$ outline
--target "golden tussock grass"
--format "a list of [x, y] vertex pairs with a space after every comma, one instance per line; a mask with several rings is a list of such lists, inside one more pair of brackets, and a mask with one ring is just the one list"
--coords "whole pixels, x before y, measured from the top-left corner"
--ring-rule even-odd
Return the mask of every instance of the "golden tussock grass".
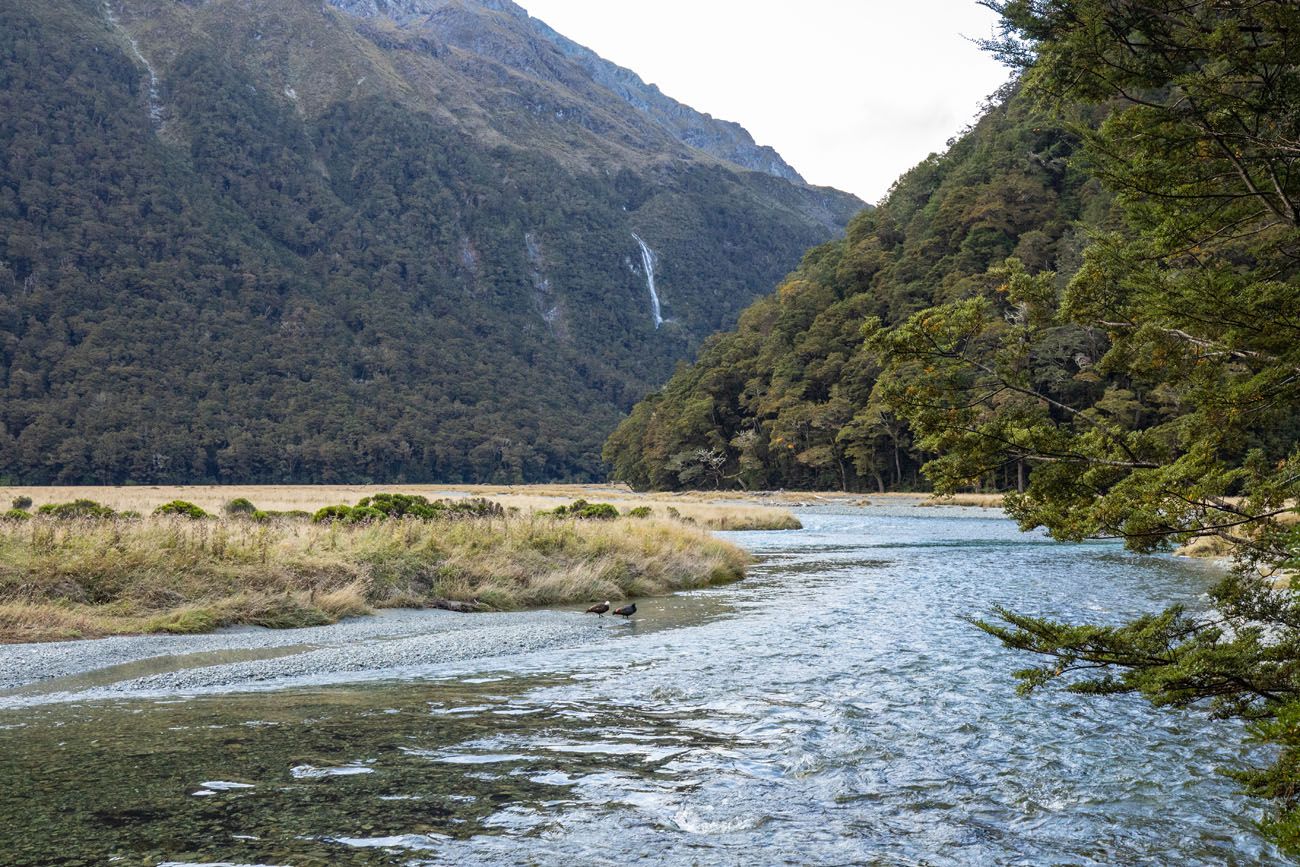
[[986, 508], [1002, 508], [1004, 501], [1004, 494], [990, 494], [959, 493], [943, 496], [932, 496], [921, 503], [922, 506], [964, 506]]
[[697, 527], [670, 520], [574, 521], [531, 515], [431, 521], [397, 520], [357, 525], [172, 518], [0, 521], [0, 642], [33, 641], [145, 632], [198, 632], [235, 624], [287, 627], [317, 625], [384, 607], [420, 607], [448, 600], [480, 603], [484, 608], [501, 609], [652, 595], [742, 578], [748, 558], [743, 551]]
[[623, 485], [514, 485], [375, 485], [156, 486], [0, 487], [0, 513], [18, 496], [31, 497], [35, 507], [82, 498], [90, 499], [120, 511], [134, 511], [147, 514], [160, 505], [177, 499], [192, 502], [212, 514], [219, 514], [224, 503], [242, 496], [263, 510], [312, 512], [326, 505], [354, 504], [361, 498], [383, 492], [418, 494], [434, 499], [461, 494], [492, 499], [525, 512], [553, 509], [577, 499], [612, 503], [623, 512], [642, 506], [650, 507], [655, 516], [668, 517], [672, 508], [679, 516], [714, 530], [780, 530], [801, 528], [799, 520], [786, 509], [764, 505], [735, 492], [638, 493]]

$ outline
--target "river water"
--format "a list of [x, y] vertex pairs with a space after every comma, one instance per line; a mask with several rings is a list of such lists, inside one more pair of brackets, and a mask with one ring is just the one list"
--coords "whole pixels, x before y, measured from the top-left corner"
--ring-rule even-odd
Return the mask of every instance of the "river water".
[[962, 621], [997, 604], [1051, 616], [1114, 620], [1176, 602], [1197, 605], [1214, 575], [1200, 564], [1131, 555], [1111, 544], [1061, 545], [1020, 532], [995, 513], [956, 508], [805, 509], [803, 532], [727, 534], [762, 558], [746, 582], [639, 604], [643, 613], [633, 625], [608, 623], [604, 639], [583, 647], [425, 671], [397, 680], [188, 699], [156, 698], [53, 705], [0, 712], [0, 864], [460, 865], [487, 864], [1283, 864], [1254, 830], [1264, 805], [1242, 797], [1215, 769], [1264, 756], [1245, 753], [1238, 726], [1186, 713], [1155, 711], [1135, 697], [1085, 699], [1053, 692], [1017, 699], [1010, 671], [1025, 661]]

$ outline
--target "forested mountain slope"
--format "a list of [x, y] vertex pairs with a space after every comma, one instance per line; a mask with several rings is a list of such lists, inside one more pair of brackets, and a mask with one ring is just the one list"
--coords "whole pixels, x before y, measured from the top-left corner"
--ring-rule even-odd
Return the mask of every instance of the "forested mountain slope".
[[[693, 112], [554, 33], [511, 3], [410, 0], [404, 3], [54, 0], [40, 4], [0, 0], [0, 477], [28, 482], [447, 480], [502, 481], [592, 478], [600, 473], [599, 443], [636, 398], [798, 261], [802, 250], [833, 235], [862, 205], [850, 195], [804, 184], [787, 165], [736, 127]], [[653, 320], [645, 262], [653, 264], [664, 323]]]
[[[862, 213], [850, 225], [847, 237], [812, 249], [794, 274], [743, 314], [735, 331], [709, 339], [695, 364], [680, 369], [663, 390], [639, 404], [605, 446], [614, 477], [640, 487], [668, 488], [714, 486], [871, 489], [918, 487], [920, 459], [906, 425], [872, 395], [879, 370], [874, 354], [864, 346], [864, 325], [873, 320], [897, 324], [921, 309], [988, 290], [990, 268], [1015, 255], [1031, 272], [1056, 271], [1062, 281], [1080, 266], [1085, 224], [1102, 224], [1110, 201], [1097, 184], [1070, 164], [1078, 139], [1007, 86], [972, 129], [901, 177], [879, 208]], [[1078, 350], [1064, 334], [1060, 354]]]

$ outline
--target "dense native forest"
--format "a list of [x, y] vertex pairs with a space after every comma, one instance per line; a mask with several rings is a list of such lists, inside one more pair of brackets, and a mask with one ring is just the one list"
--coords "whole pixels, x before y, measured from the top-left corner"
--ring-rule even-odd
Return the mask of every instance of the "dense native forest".
[[1007, 511], [1026, 529], [1044, 527], [1059, 540], [1112, 539], [1140, 552], [1208, 539], [1236, 561], [1201, 611], [1177, 607], [1120, 625], [1070, 624], [1003, 609], [975, 625], [1043, 662], [1017, 673], [1026, 693], [1056, 683], [1082, 695], [1142, 694], [1159, 706], [1201, 708], [1247, 721], [1252, 738], [1271, 745], [1272, 765], [1230, 771], [1251, 794], [1274, 800], [1264, 830], [1291, 853], [1300, 849], [1300, 599], [1292, 585], [1300, 553], [1300, 171], [1300, 6], [1289, 2], [1117, 2], [1113, 0], [1013, 0], [987, 3], [1002, 15], [1003, 33], [987, 46], [1020, 70], [1019, 80], [946, 155], [930, 159], [901, 180], [878, 211], [855, 220], [845, 241], [816, 248], [779, 291], [742, 314], [738, 330], [710, 341], [697, 361], [636, 409], [605, 447], [617, 477], [641, 486], [794, 486], [1005, 490]]
[[[318, 3], [168, 5], [147, 21], [157, 80], [103, 2], [0, 3], [0, 480], [27, 483], [433, 481], [512, 482], [598, 478], [601, 442], [636, 399], [670, 374], [673, 364], [796, 263], [802, 250], [832, 234], [786, 201], [814, 191], [707, 159], [653, 158], [657, 145], [619, 165], [595, 148], [604, 140], [584, 129], [593, 151], [558, 154], [497, 137], [494, 143], [420, 107], [408, 82], [344, 98], [299, 96], [264, 79], [279, 66], [300, 69], [306, 81], [333, 81], [384, 54], [357, 37], [352, 19]], [[657, 250], [666, 323], [656, 330], [634, 230]], [[247, 59], [235, 45], [239, 26], [275, 63]], [[166, 16], [209, 16], [186, 32]], [[399, 45], [412, 64], [438, 59]], [[486, 60], [484, 77], [505, 75]], [[281, 32], [286, 45], [265, 47]]]
[[[879, 355], [863, 341], [866, 322], [898, 323], [937, 303], [992, 292], [1000, 279], [992, 272], [1012, 256], [1032, 273], [1053, 272], [1059, 285], [1080, 267], [1089, 229], [1105, 223], [1113, 197], [1072, 161], [1080, 136], [1027, 99], [1013, 83], [996, 95], [983, 117], [942, 155], [934, 155], [901, 178], [878, 208], [860, 214], [849, 226], [847, 237], [813, 249], [779, 289], [744, 312], [736, 330], [710, 339], [694, 365], [681, 368], [661, 391], [639, 404], [604, 447], [614, 478], [642, 488], [731, 487], [866, 490], [915, 490], [927, 484], [918, 470], [927, 457], [903, 415], [873, 392], [880, 373]], [[1069, 367], [1080, 353], [1099, 354], [1096, 338], [1074, 331], [1052, 335], [1040, 352]], [[1078, 376], [1077, 369], [1055, 373], [1051, 387], [1070, 399], [1081, 393], [1098, 393], [1099, 376]], [[974, 480], [990, 488], [1016, 483], [1015, 468], [1001, 467]]]

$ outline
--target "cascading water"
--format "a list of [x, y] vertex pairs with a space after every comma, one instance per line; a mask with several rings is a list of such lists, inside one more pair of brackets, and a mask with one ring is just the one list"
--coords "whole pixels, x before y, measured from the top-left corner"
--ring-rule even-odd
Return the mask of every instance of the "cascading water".
[[109, 0], [104, 0], [103, 7], [105, 18], [111, 27], [123, 35], [127, 41], [135, 57], [145, 68], [149, 77], [148, 95], [150, 119], [156, 127], [161, 128], [163, 123], [163, 110], [159, 90], [158, 76], [153, 66], [143, 54], [136, 40], [125, 29], [120, 23]]
[[657, 258], [653, 251], [635, 231], [632, 236], [639, 246], [641, 251], [643, 269], [651, 298], [652, 308], [652, 316], [656, 330], [663, 324], [660, 300], [656, 290], [655, 277], [655, 270]]

